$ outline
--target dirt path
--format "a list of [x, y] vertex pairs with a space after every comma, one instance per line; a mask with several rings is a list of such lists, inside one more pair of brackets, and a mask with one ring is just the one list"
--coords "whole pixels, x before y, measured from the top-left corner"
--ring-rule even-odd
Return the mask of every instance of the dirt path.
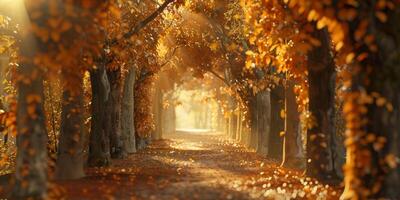
[[53, 183], [50, 188], [50, 199], [72, 199], [76, 200], [89, 199], [99, 200], [104, 199], [140, 199], [169, 200], [180, 199], [184, 200], [191, 199], [213, 200], [224, 199], [338, 199], [339, 191], [302, 176], [301, 173], [280, 168], [272, 162], [247, 150], [237, 144], [226, 142], [221, 135], [211, 134], [180, 134], [171, 135], [165, 140], [155, 142], [148, 148], [135, 154], [124, 160], [115, 160], [111, 167], [104, 168], [88, 169], [86, 177], [78, 180]]

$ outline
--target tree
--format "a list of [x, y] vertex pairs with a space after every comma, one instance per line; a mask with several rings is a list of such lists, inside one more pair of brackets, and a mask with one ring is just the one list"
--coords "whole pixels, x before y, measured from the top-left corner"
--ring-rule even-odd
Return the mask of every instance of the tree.
[[325, 29], [320, 30], [315, 30], [313, 36], [321, 43], [319, 47], [313, 48], [309, 53], [308, 69], [309, 91], [309, 109], [314, 120], [315, 120], [308, 131], [307, 138], [307, 157], [308, 161], [307, 174], [313, 177], [317, 177], [321, 180], [328, 179], [338, 179], [341, 169], [336, 167], [342, 166], [344, 163], [335, 164], [337, 153], [333, 146], [339, 146], [342, 141], [338, 141], [337, 137], [335, 137], [336, 131], [334, 122], [335, 106], [335, 65], [330, 47], [331, 47], [329, 35], [328, 31]]
[[[85, 163], [84, 156], [84, 123], [82, 115], [83, 111], [83, 77], [85, 70], [92, 66], [94, 58], [98, 57], [99, 47], [96, 40], [101, 35], [97, 28], [95, 21], [101, 21], [97, 14], [99, 10], [103, 9], [106, 5], [104, 1], [68, 2], [63, 3], [54, 1], [50, 1], [48, 6], [52, 8], [49, 12], [50, 20], [54, 20], [54, 24], [50, 23], [51, 36], [51, 40], [55, 42], [55, 46], [56, 52], [54, 56], [55, 60], [54, 66], [61, 67], [61, 73], [63, 77], [63, 97], [61, 130], [60, 135], [58, 156], [56, 166], [56, 177], [60, 179], [76, 179], [84, 176], [83, 168]], [[75, 23], [73, 29], [71, 23], [79, 18], [79, 23]], [[62, 32], [58, 32], [57, 27], [60, 26]], [[63, 21], [60, 25], [57, 24], [58, 20]]]
[[135, 78], [136, 78], [135, 67], [132, 67], [128, 73], [124, 83], [123, 90], [122, 109], [122, 113], [121, 117], [122, 121], [121, 129], [123, 146], [123, 155], [128, 153], [132, 153], [136, 152], [135, 128], [134, 117], [135, 112], [134, 111], [134, 105], [135, 105], [134, 101], [135, 97], [134, 98]]
[[[107, 111], [109, 118], [110, 123], [108, 132], [110, 136], [110, 152], [113, 157], [121, 157], [121, 150], [122, 146], [121, 137], [121, 117], [122, 85], [121, 68], [111, 68], [109, 67], [107, 71], [109, 82], [111, 87], [110, 91], [110, 95], [107, 107]], [[131, 82], [127, 84], [132, 84]]]
[[83, 168], [85, 162], [83, 148], [84, 140], [83, 113], [83, 79], [82, 72], [74, 73], [68, 69], [63, 71], [64, 81], [63, 86], [64, 84], [62, 103], [62, 111], [60, 139], [59, 140], [57, 157], [56, 168], [56, 177], [59, 179], [77, 179], [84, 176], [84, 172]]
[[105, 69], [106, 67], [104, 63], [99, 63], [98, 69], [93, 69], [90, 73], [92, 94], [91, 103], [92, 120], [91, 125], [91, 131], [89, 141], [89, 152], [88, 161], [89, 165], [94, 166], [103, 166], [107, 165], [111, 162], [110, 145], [109, 135], [107, 131], [110, 124], [110, 120], [106, 117], [109, 116], [108, 110], [103, 107], [109, 101], [110, 91], [110, 87], [106, 71]]
[[[309, 50], [309, 46], [304, 46], [311, 39], [307, 34], [300, 31], [296, 20], [279, 1], [267, 1], [263, 2], [251, 1], [242, 1], [242, 6], [246, 13], [246, 31], [250, 34], [249, 41], [250, 48], [246, 52], [247, 57], [246, 68], [256, 71], [263, 71], [265, 75], [254, 84], [252, 84], [256, 91], [262, 91], [260, 88], [266, 87], [275, 90], [280, 87], [284, 87], [285, 94], [283, 99], [284, 101], [284, 109], [280, 110], [281, 116], [285, 119], [284, 130], [279, 131], [283, 139], [282, 164], [293, 167], [298, 167], [302, 166], [303, 160], [300, 126], [300, 111], [306, 111], [307, 105], [302, 102], [307, 102], [307, 97], [306, 62], [306, 54]], [[274, 138], [279, 145], [280, 139], [276, 137], [277, 131], [274, 130], [275, 134]], [[281, 26], [276, 26], [282, 21], [286, 22]], [[273, 136], [271, 130], [269, 136]], [[295, 89], [300, 92], [295, 93]]]
[[344, 113], [346, 121], [346, 140], [347, 154], [345, 170], [345, 191], [342, 197], [346, 199], [373, 198], [383, 197], [388, 198], [398, 198], [399, 194], [393, 188], [399, 185], [398, 168], [393, 161], [394, 156], [398, 151], [389, 150], [395, 146], [390, 142], [396, 133], [393, 129], [396, 118], [391, 113], [397, 109], [396, 99], [394, 93], [397, 89], [394, 79], [389, 78], [382, 74], [391, 74], [391, 77], [397, 77], [398, 73], [394, 69], [394, 57], [388, 56], [397, 51], [397, 46], [380, 41], [394, 41], [395, 30], [390, 28], [384, 28], [386, 23], [393, 23], [397, 18], [398, 1], [357, 1], [352, 4], [347, 4], [343, 1], [330, 2], [324, 6], [317, 2], [307, 5], [299, 2], [291, 1], [288, 5], [295, 10], [302, 9], [305, 15], [308, 15], [308, 21], [317, 21], [317, 28], [327, 27], [333, 41], [335, 49], [338, 53], [336, 62], [337, 66], [350, 66], [343, 71], [344, 82], [349, 91], [344, 96]]
[[[365, 41], [372, 40], [354, 48], [354, 54], [348, 53], [347, 60], [351, 66], [351, 85], [349, 85], [350, 93], [346, 94], [344, 108], [347, 130], [346, 144], [348, 157], [345, 170], [345, 180], [346, 188], [343, 198], [384, 198], [395, 199], [400, 197], [400, 193], [397, 189], [400, 184], [399, 167], [395, 157], [399, 155], [399, 147], [394, 138], [398, 137], [398, 125], [399, 120], [397, 114], [399, 108], [398, 99], [398, 92], [399, 86], [397, 81], [400, 76], [398, 69], [398, 59], [395, 55], [399, 53], [399, 45], [394, 42], [398, 36], [398, 31], [393, 26], [399, 18], [399, 5], [397, 1], [389, 1], [382, 6], [382, 2], [369, 1], [360, 3], [360, 7], [354, 7], [359, 14], [352, 21], [348, 22], [349, 32], [347, 36], [350, 41]], [[371, 17], [371, 9], [376, 9], [375, 15]], [[351, 60], [353, 54], [355, 59]]]
[[[45, 198], [47, 190], [47, 171], [46, 130], [43, 103], [44, 99], [43, 90], [43, 82], [41, 66], [36, 65], [32, 62], [37, 51], [31, 47], [35, 45], [41, 45], [37, 36], [31, 34], [25, 36], [22, 40], [20, 54], [28, 59], [20, 64], [19, 74], [20, 80], [18, 83], [18, 90], [17, 135], [17, 152], [15, 178], [16, 182], [13, 191], [13, 196], [17, 198], [24, 198], [28, 197], [39, 198]], [[28, 4], [28, 10], [30, 14], [33, 10]], [[41, 21], [33, 21], [33, 23], [38, 23]], [[43, 47], [39, 50], [46, 50]]]
[[284, 118], [283, 120], [280, 114], [284, 107], [284, 90], [283, 86], [279, 86], [273, 87], [271, 89], [271, 117], [270, 138], [268, 148], [269, 146], [268, 154], [266, 155], [270, 158], [276, 159], [278, 160], [282, 160], [283, 144], [283, 140], [281, 136], [281, 131], [284, 130]]
[[[281, 165], [284, 166], [296, 168], [303, 168], [304, 158], [304, 153], [302, 144], [301, 140], [300, 123], [300, 114], [298, 110], [298, 105], [296, 101], [296, 95], [294, 91], [294, 83], [292, 80], [288, 80], [284, 83], [285, 87], [285, 99], [284, 116], [285, 120], [284, 127], [284, 133], [282, 162]], [[312, 168], [307, 170], [313, 170]], [[307, 147], [309, 144], [307, 142]]]
[[[109, 52], [103, 54], [99, 59], [105, 67], [106, 74], [103, 74], [107, 79], [110, 91], [106, 98], [105, 103], [97, 100], [98, 105], [92, 114], [93, 121], [92, 126], [93, 126], [90, 140], [92, 145], [89, 154], [90, 162], [94, 161], [93, 165], [100, 166], [107, 165], [109, 162], [108, 154], [114, 157], [123, 157], [136, 151], [136, 145], [131, 143], [135, 140], [135, 127], [133, 126], [135, 113], [133, 109], [134, 99], [134, 93], [135, 83], [137, 67], [143, 64], [152, 54], [149, 48], [154, 47], [155, 37], [153, 27], [158, 26], [160, 23], [153, 23], [156, 19], [170, 4], [174, 3], [174, 0], [168, 0], [155, 9], [155, 3], [146, 1], [134, 3], [130, 1], [118, 2], [111, 5], [109, 12], [112, 17], [105, 26], [107, 33], [103, 48]], [[92, 80], [97, 84], [102, 83], [102, 76], [93, 74]], [[139, 45], [146, 41], [148, 48], [143, 48]], [[98, 94], [99, 90], [94, 90], [93, 96], [103, 95]], [[138, 12], [137, 7], [141, 7], [145, 12]], [[101, 85], [95, 88], [103, 88]], [[99, 112], [103, 113], [100, 117]], [[142, 68], [146, 69], [146, 65]]]

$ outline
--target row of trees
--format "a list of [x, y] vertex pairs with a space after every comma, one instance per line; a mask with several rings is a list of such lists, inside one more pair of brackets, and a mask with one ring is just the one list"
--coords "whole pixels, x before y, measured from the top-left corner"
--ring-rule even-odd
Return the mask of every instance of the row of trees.
[[[9, 26], [9, 22], [1, 26], [2, 39], [13, 40], [7, 48], [1, 49], [2, 53], [8, 51], [18, 51], [17, 64], [12, 70], [16, 71], [13, 78], [17, 91], [17, 102], [16, 119], [11, 118], [7, 120], [16, 120], [17, 152], [15, 175], [15, 184], [13, 194], [17, 198], [27, 197], [44, 198], [47, 192], [48, 172], [48, 153], [55, 152], [56, 161], [54, 179], [76, 179], [84, 176], [84, 166], [108, 166], [113, 158], [122, 158], [144, 147], [153, 132], [151, 106], [148, 102], [151, 97], [151, 88], [153, 80], [160, 67], [157, 58], [157, 42], [164, 25], [161, 20], [161, 15], [172, 3], [179, 4], [172, 0], [167, 0], [160, 5], [153, 1], [134, 2], [130, 1], [62, 1], [50, 0], [48, 1], [32, 1], [18, 2], [27, 15], [11, 16], [11, 22], [19, 25], [18, 34]], [[47, 118], [54, 122], [47, 126]], [[47, 145], [49, 139], [53, 140], [51, 145]], [[53, 102], [59, 101], [59, 107]]]
[[[182, 82], [187, 73], [201, 79], [207, 73], [212, 75], [224, 85], [214, 96], [223, 104], [221, 111], [227, 118], [227, 126], [231, 137], [245, 142], [260, 153], [281, 160], [283, 165], [294, 166], [304, 163], [308, 175], [324, 181], [345, 179], [345, 199], [398, 198], [399, 171], [398, 118], [399, 105], [397, 92], [398, 66], [398, 33], [395, 23], [399, 16], [399, 2], [395, 0], [326, 0], [322, 1], [268, 0], [164, 1], [96, 1], [92, 0], [76, 1], [37, 0], [25, 2], [30, 24], [22, 24], [16, 44], [19, 54], [16, 79], [18, 93], [17, 128], [18, 135], [15, 196], [45, 196], [47, 179], [47, 130], [45, 101], [58, 92], [45, 96], [43, 82], [56, 75], [62, 78], [60, 127], [59, 142], [53, 149], [57, 152], [56, 178], [66, 179], [83, 177], [85, 161], [92, 166], [104, 166], [110, 163], [112, 157], [119, 158], [145, 147], [152, 133], [154, 138], [160, 138], [163, 110], [161, 104], [167, 92]], [[90, 129], [85, 128], [85, 110], [90, 110]], [[84, 140], [86, 130], [90, 130], [88, 144]], [[90, 104], [85, 104], [85, 94], [89, 94]], [[90, 82], [91, 91], [87, 91], [85, 80]], [[345, 135], [346, 155], [341, 141]], [[343, 175], [341, 170], [345, 155], [346, 163]], [[342, 118], [345, 122], [345, 132], [341, 130]], [[165, 85], [162, 77], [167, 75], [169, 79]], [[88, 147], [87, 160], [85, 151]]]
[[[252, 44], [256, 47], [250, 52], [252, 56], [249, 62], [262, 66], [273, 67], [278, 71], [285, 72], [287, 77], [294, 79], [301, 87], [299, 96], [301, 101], [307, 100], [306, 106], [310, 114], [307, 135], [307, 170], [308, 174], [321, 179], [331, 173], [331, 167], [336, 152], [334, 146], [335, 123], [333, 115], [335, 108], [334, 98], [338, 93], [334, 91], [336, 78], [346, 91], [341, 93], [341, 101], [343, 101], [343, 115], [346, 126], [346, 164], [344, 170], [345, 189], [344, 198], [377, 198], [381, 197], [397, 199], [399, 195], [395, 188], [399, 185], [398, 146], [395, 141], [398, 136], [395, 126], [399, 123], [396, 114], [398, 107], [395, 92], [397, 88], [396, 80], [399, 75], [396, 69], [398, 46], [396, 40], [397, 30], [390, 28], [391, 24], [398, 19], [398, 1], [324, 1], [306, 2], [294, 1], [269, 1], [264, 2], [246, 1], [242, 3], [256, 15], [247, 15], [247, 21], [253, 25], [251, 36], [256, 38]], [[301, 99], [301, 92], [307, 93], [306, 99]], [[258, 16], [255, 11], [261, 11]], [[336, 72], [340, 73], [335, 77]]]
[[[227, 122], [231, 137], [243, 140], [247, 135], [240, 134], [241, 127], [239, 118], [244, 115], [251, 132], [245, 142], [260, 153], [276, 157], [281, 157], [283, 165], [297, 166], [305, 160], [307, 174], [323, 181], [345, 180], [345, 189], [343, 198], [365, 199], [382, 197], [395, 199], [400, 196], [396, 189], [399, 183], [399, 152], [397, 124], [398, 120], [397, 81], [399, 74], [397, 68], [398, 59], [397, 30], [393, 24], [399, 18], [398, 1], [383, 0], [371, 1], [327, 1], [267, 0], [263, 1], [243, 0], [241, 1], [218, 1], [208, 2], [192, 1], [186, 5], [191, 12], [182, 11], [178, 17], [186, 20], [170, 31], [175, 38], [169, 40], [169, 46], [178, 45], [183, 41], [189, 44], [182, 49], [182, 58], [188, 53], [195, 55], [191, 62], [180, 61], [194, 71], [194, 75], [200, 77], [205, 73], [213, 74], [226, 85], [230, 94], [226, 111], [239, 113], [228, 118]], [[301, 155], [302, 150], [301, 135], [305, 144], [306, 155]], [[346, 158], [343, 174], [342, 166]]]

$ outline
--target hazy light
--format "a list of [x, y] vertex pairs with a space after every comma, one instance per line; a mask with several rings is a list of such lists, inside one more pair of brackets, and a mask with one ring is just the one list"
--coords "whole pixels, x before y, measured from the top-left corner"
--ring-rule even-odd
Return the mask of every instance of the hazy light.
[[175, 109], [176, 115], [176, 129], [183, 131], [191, 130], [190, 132], [194, 133], [199, 132], [197, 133], [209, 132], [216, 128], [216, 123], [214, 118], [216, 114], [217, 108], [218, 106], [215, 101], [204, 101], [210, 94], [207, 90], [198, 89], [200, 90], [179, 90], [176, 94], [179, 104]]
[[18, 0], [0, 0], [0, 6], [4, 6], [8, 4], [18, 3]]
[[0, 14], [9, 17], [16, 22], [20, 24], [27, 22], [27, 19], [26, 12], [24, 4], [24, 0], [0, 0]]

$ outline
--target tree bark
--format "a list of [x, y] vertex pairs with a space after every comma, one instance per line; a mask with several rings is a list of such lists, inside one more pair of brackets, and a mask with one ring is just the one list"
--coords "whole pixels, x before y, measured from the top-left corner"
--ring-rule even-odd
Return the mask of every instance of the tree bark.
[[251, 148], [257, 151], [258, 147], [258, 139], [259, 141], [258, 135], [259, 137], [258, 130], [258, 122], [257, 103], [257, 98], [256, 96], [252, 96], [249, 102], [250, 102], [249, 108], [250, 110], [250, 131], [251, 131], [250, 135], [250, 139], [249, 143], [250, 147]]
[[237, 121], [238, 119], [238, 114], [237, 116], [236, 111], [233, 111], [231, 117], [231, 130], [230, 139], [235, 140], [236, 140], [237, 129], [238, 125]]
[[155, 126], [155, 130], [153, 131], [152, 138], [153, 140], [157, 140], [161, 139], [163, 134], [162, 125], [162, 114], [163, 110], [162, 107], [163, 95], [161, 90], [158, 84], [156, 86], [153, 105], [154, 118]]
[[92, 97], [91, 110], [92, 114], [91, 127], [91, 131], [89, 140], [89, 151], [88, 162], [90, 166], [105, 166], [109, 164], [111, 159], [110, 152], [110, 147], [109, 136], [107, 131], [109, 124], [107, 116], [111, 115], [107, 111], [106, 107], [109, 100], [110, 87], [104, 64], [99, 64], [99, 68], [91, 71], [90, 73], [92, 93]]
[[269, 150], [270, 131], [271, 121], [271, 100], [270, 91], [268, 90], [262, 90], [264, 91], [260, 91], [257, 95], [257, 121], [258, 121], [257, 125], [258, 139], [259, 137], [258, 144], [258, 148], [257, 152], [261, 154], [262, 155], [267, 155]]
[[[25, 22], [29, 21], [32, 23], [40, 23], [46, 20], [47, 17], [31, 19], [33, 20], [23, 18], [22, 15], [14, 18], [24, 31], [28, 32], [21, 36], [21, 40], [19, 44], [20, 50], [19, 55], [23, 57], [17, 70], [20, 79], [17, 83], [18, 94], [17, 95], [17, 111], [16, 115], [17, 133], [16, 144], [17, 148], [15, 164], [15, 182], [11, 196], [16, 199], [44, 199], [47, 195], [47, 182], [48, 178], [47, 173], [47, 139], [46, 122], [44, 110], [44, 101], [43, 74], [42, 67], [34, 64], [34, 60], [37, 53], [49, 51], [48, 47], [40, 42], [41, 41], [34, 32], [29, 32], [31, 26]], [[28, 7], [27, 12], [30, 18], [32, 13], [36, 12], [36, 8]], [[14, 2], [19, 3], [23, 8], [24, 1]]]
[[84, 176], [84, 154], [83, 150], [84, 138], [83, 105], [83, 73], [73, 71], [69, 69], [63, 69], [64, 84], [62, 104], [61, 129], [60, 134], [58, 155], [56, 165], [56, 179], [77, 179]]
[[372, 50], [368, 44], [357, 42], [359, 45], [353, 48], [357, 56], [367, 52], [368, 57], [353, 64], [352, 69], [351, 85], [349, 87], [349, 93], [345, 94], [344, 112], [346, 121], [346, 144], [345, 189], [342, 199], [400, 199], [400, 171], [399, 158], [400, 150], [399, 146], [400, 126], [400, 81], [399, 60], [400, 46], [399, 42], [400, 36], [398, 25], [400, 17], [400, 7], [396, 4], [393, 9], [384, 10], [387, 21], [384, 23], [374, 16], [373, 10], [377, 7], [378, 1], [363, 1], [358, 8], [359, 15], [349, 27], [349, 35], [352, 36], [351, 41], [356, 41], [354, 34], [359, 30], [358, 25], [367, 20], [369, 26], [366, 30], [366, 36], [372, 35], [376, 38], [372, 44], [376, 44], [377, 51]]
[[244, 121], [245, 118], [244, 113], [241, 113], [240, 123], [239, 134], [240, 132], [240, 137], [239, 142], [243, 144], [245, 144], [245, 131], [246, 133], [244, 126], [245, 126]]
[[122, 155], [125, 156], [130, 153], [134, 153], [137, 151], [136, 144], [136, 140], [134, 120], [134, 93], [135, 79], [136, 75], [134, 66], [132, 67], [125, 78], [123, 89], [121, 120], [121, 128], [122, 150]]
[[276, 87], [271, 89], [271, 124], [269, 146], [268, 157], [278, 160], [282, 160], [282, 154], [283, 138], [280, 134], [284, 129], [284, 120], [280, 115], [281, 110], [284, 108], [284, 90], [282, 86], [278, 86]]
[[238, 111], [236, 113], [236, 128], [235, 141], [239, 141], [240, 139], [240, 133], [241, 117], [241, 113], [239, 108]]
[[226, 137], [230, 139], [230, 135], [231, 129], [230, 131], [231, 127], [231, 118], [229, 114], [228, 118], [225, 119], [225, 131]]
[[285, 111], [286, 115], [285, 120], [285, 132], [283, 144], [283, 157], [282, 166], [285, 166], [295, 168], [303, 168], [305, 163], [304, 154], [301, 142], [300, 127], [300, 121], [296, 99], [295, 94], [293, 90], [294, 88], [294, 83], [290, 81], [286, 81], [288, 82], [285, 91]]
[[336, 133], [335, 128], [335, 81], [331, 81], [335, 76], [335, 66], [330, 47], [330, 39], [327, 30], [315, 30], [314, 35], [321, 43], [320, 47], [316, 47], [309, 53], [308, 70], [309, 92], [309, 109], [315, 122], [310, 130], [308, 130], [307, 139], [307, 174], [320, 180], [336, 179], [339, 180], [339, 176], [337, 172], [341, 170], [336, 168], [337, 166], [335, 158], [339, 154], [334, 147], [340, 145], [335, 138]]
[[[30, 79], [29, 83], [22, 81], [18, 83], [17, 116], [17, 151], [15, 177], [15, 183], [12, 196], [18, 199], [23, 199], [28, 197], [42, 199], [40, 198], [45, 198], [47, 190], [47, 136], [45, 124], [45, 117], [43, 104], [44, 100], [43, 87], [43, 80], [41, 76]], [[21, 63], [19, 70], [20, 75], [31, 77], [32, 74], [36, 73], [40, 73], [38, 67], [30, 63]], [[31, 46], [29, 46], [27, 41], [23, 41], [21, 52], [22, 55], [27, 55], [27, 52]]]
[[121, 130], [121, 119], [120, 121], [121, 113], [121, 107], [122, 109], [121, 100], [121, 67], [116, 69], [111, 69], [107, 70], [107, 73], [110, 84], [110, 95], [108, 103], [108, 109], [107, 113], [108, 113], [110, 119], [110, 123], [109, 130], [107, 131], [110, 138], [110, 146], [111, 156], [114, 158], [120, 158], [124, 155], [121, 150], [122, 149]]

